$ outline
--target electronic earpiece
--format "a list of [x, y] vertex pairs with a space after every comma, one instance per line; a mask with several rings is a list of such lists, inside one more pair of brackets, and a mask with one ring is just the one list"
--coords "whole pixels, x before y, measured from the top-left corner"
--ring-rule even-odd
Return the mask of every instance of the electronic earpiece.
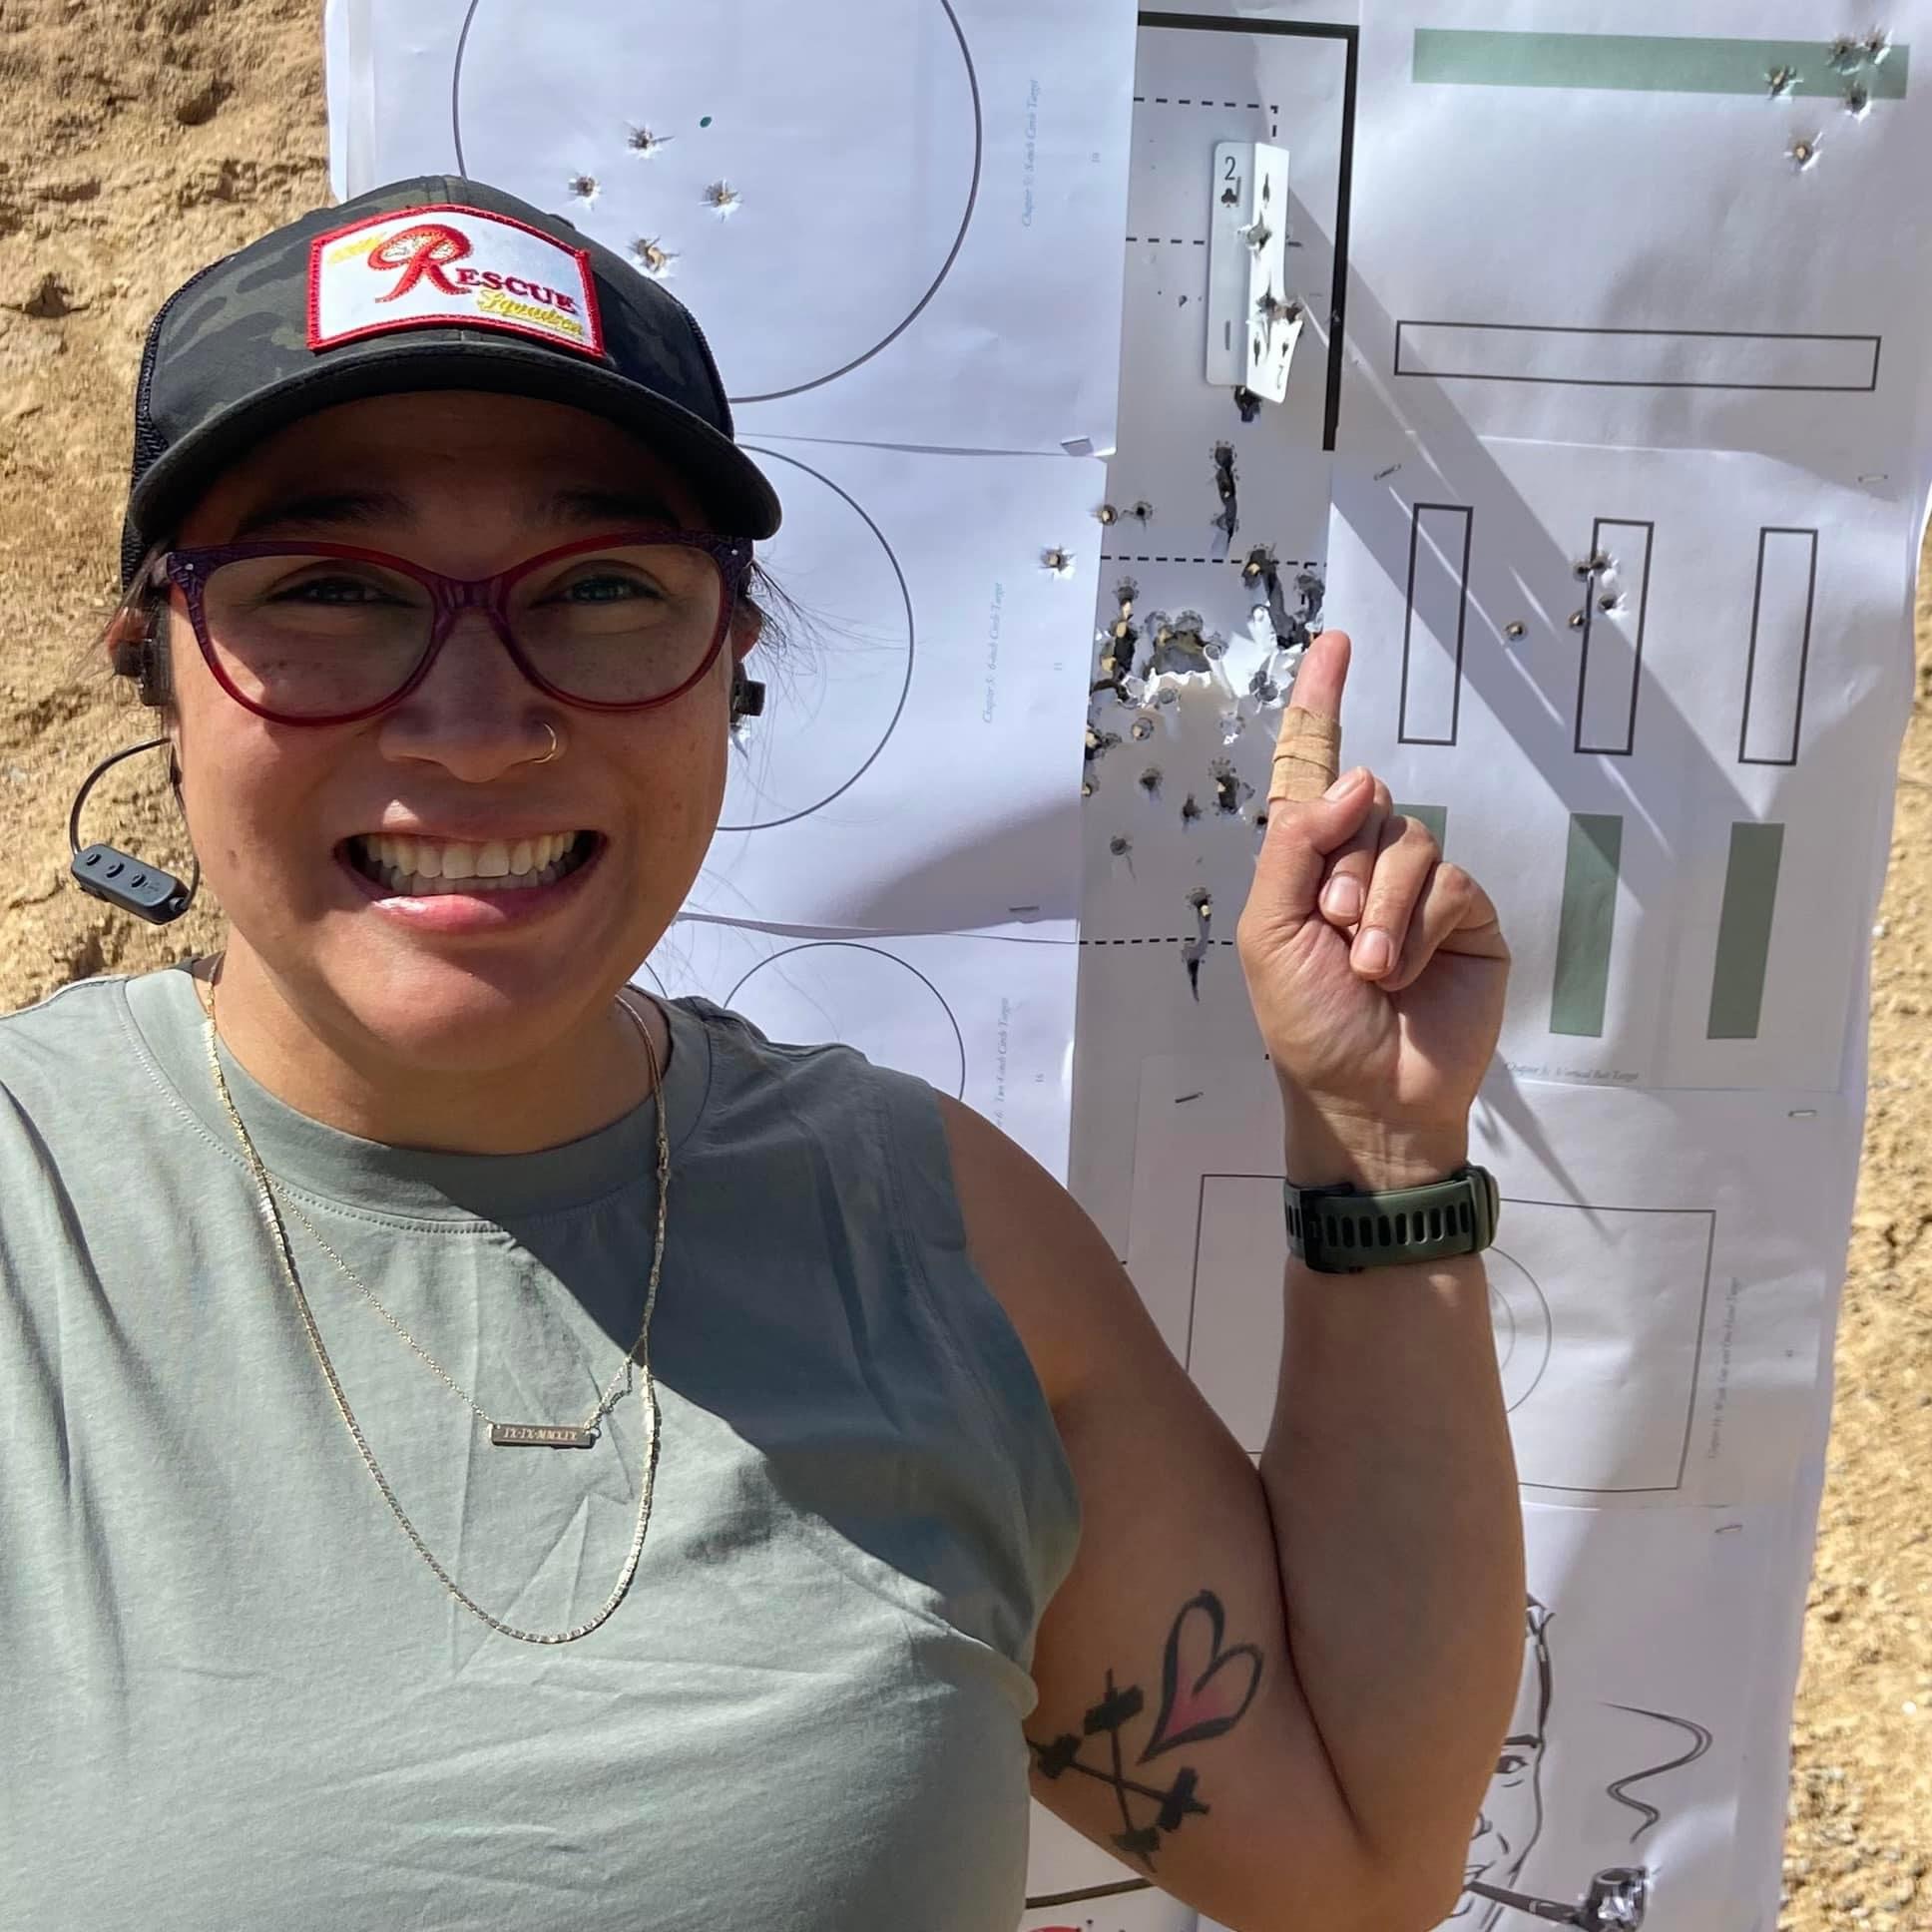
[[[70, 811], [71, 874], [84, 892], [157, 925], [169, 923], [186, 913], [200, 885], [199, 857], [195, 860], [192, 880], [186, 884], [163, 869], [103, 842], [80, 848], [78, 830], [84, 800], [104, 772], [115, 763], [138, 752], [168, 744], [171, 753], [170, 780], [179, 797], [179, 767], [175, 761], [172, 740], [164, 735], [112, 754], [88, 773]], [[113, 647], [117, 672], [121, 670], [123, 652], [146, 653], [126, 675], [151, 674], [155, 655], [151, 639], [125, 640], [116, 637]]]
[[734, 671], [731, 690], [730, 709], [731, 724], [735, 724], [744, 719], [763, 715], [765, 686], [760, 682], [747, 679], [740, 668]]

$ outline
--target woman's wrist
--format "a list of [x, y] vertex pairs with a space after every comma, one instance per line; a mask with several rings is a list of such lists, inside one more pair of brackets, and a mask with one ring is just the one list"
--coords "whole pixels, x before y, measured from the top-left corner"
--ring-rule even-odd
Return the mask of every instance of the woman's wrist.
[[1417, 1126], [1335, 1114], [1313, 1108], [1290, 1094], [1284, 1096], [1286, 1178], [1298, 1188], [1347, 1187], [1366, 1192], [1382, 1192], [1426, 1185], [1454, 1174], [1468, 1162], [1467, 1124]]

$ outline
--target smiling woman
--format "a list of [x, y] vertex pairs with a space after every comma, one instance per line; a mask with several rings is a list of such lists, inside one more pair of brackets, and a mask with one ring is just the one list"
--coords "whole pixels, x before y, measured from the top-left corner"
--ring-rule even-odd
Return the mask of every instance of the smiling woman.
[[697, 324], [663, 286], [552, 218], [477, 182], [407, 181], [308, 216], [202, 271], [155, 318], [136, 390], [135, 461], [109, 663], [157, 713], [197, 857], [229, 920], [217, 958], [78, 983], [0, 1024], [0, 1852], [12, 1920], [37, 1925], [610, 1928], [726, 1926], [1008, 1932], [1022, 1908], [1029, 1790], [1137, 1871], [1241, 1931], [1420, 1932], [1454, 1901], [1521, 1662], [1522, 1555], [1481, 1260], [1486, 1180], [1462, 1162], [1468, 1106], [1496, 1036], [1506, 955], [1486, 898], [1361, 773], [1330, 783], [1347, 640], [1317, 643], [1292, 714], [1319, 744], [1273, 812], [1241, 952], [1283, 1090], [1290, 1175], [1313, 1191], [1397, 1185], [1441, 1208], [1448, 1235], [1376, 1256], [1374, 1300], [1319, 1285], [1319, 1254], [1292, 1261], [1281, 1420], [1257, 1471], [1187, 1382], [1092, 1223], [1045, 1173], [967, 1109], [842, 1047], [781, 1045], [705, 999], [648, 1000], [630, 983], [683, 904], [719, 822], [732, 724], [760, 702], [745, 666], [765, 627], [754, 549], [778, 524]]

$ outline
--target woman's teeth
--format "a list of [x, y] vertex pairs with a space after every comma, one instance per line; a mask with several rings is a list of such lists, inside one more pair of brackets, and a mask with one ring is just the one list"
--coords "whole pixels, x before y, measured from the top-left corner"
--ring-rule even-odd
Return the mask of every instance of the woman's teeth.
[[392, 836], [356, 836], [348, 841], [351, 858], [364, 874], [400, 894], [422, 896], [456, 892], [468, 894], [523, 889], [548, 884], [579, 866], [589, 854], [591, 833], [557, 833], [511, 843], [496, 839], [477, 845]]

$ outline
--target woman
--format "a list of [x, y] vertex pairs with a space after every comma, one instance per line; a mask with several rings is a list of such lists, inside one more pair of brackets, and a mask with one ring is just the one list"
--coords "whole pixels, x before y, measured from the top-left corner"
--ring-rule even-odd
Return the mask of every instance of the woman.
[[[157, 316], [143, 361], [115, 665], [162, 714], [195, 846], [232, 926], [218, 960], [71, 986], [0, 1025], [0, 1860], [20, 1925], [1007, 1928], [1020, 1907], [1028, 1789], [1135, 1869], [1232, 1928], [1424, 1928], [1450, 1911], [1517, 1682], [1523, 1601], [1519, 1525], [1476, 1234], [1340, 1280], [1317, 1279], [1322, 1212], [1298, 1219], [1280, 1416], [1257, 1473], [1178, 1369], [1097, 1231], [1056, 1184], [978, 1116], [841, 1048], [780, 1047], [705, 1000], [650, 1001], [627, 984], [678, 910], [713, 833], [759, 623], [746, 575], [778, 509], [742, 453], [704, 338], [669, 293], [563, 224], [478, 183], [409, 181], [308, 216], [204, 271]], [[1310, 652], [1277, 805], [1239, 938], [1253, 1004], [1283, 1083], [1286, 1172], [1301, 1187], [1426, 1187], [1463, 1168], [1468, 1107], [1496, 1039], [1507, 957], [1487, 900], [1362, 771], [1331, 783], [1347, 641]]]

